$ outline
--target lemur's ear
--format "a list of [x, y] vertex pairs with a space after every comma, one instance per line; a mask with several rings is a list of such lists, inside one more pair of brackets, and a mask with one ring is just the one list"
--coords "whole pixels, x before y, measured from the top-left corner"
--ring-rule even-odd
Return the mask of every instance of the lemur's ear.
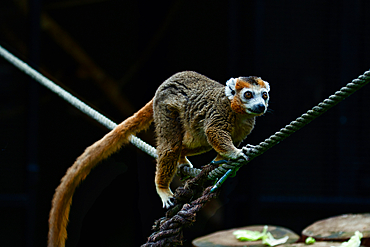
[[226, 83], [225, 90], [225, 94], [230, 100], [234, 97], [236, 92], [235, 88], [237, 80], [234, 78], [230, 78]]
[[268, 92], [270, 91], [270, 86], [268, 82], [264, 81], [263, 81], [265, 85]]

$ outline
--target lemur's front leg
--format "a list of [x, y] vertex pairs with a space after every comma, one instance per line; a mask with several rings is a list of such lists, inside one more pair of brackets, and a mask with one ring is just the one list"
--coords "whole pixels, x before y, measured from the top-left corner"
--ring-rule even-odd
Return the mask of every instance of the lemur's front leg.
[[207, 139], [208, 141], [219, 155], [219, 156], [215, 158], [219, 160], [222, 158], [221, 157], [234, 160], [238, 159], [242, 157], [243, 159], [248, 160], [248, 157], [244, 154], [243, 149], [239, 149], [234, 146], [230, 133], [227, 131], [218, 129], [217, 127], [208, 127], [206, 130]]

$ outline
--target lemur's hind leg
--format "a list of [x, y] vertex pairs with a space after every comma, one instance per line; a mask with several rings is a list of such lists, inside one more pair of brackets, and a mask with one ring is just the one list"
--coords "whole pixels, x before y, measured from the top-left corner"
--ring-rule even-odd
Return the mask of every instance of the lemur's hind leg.
[[169, 208], [173, 204], [171, 201], [173, 194], [170, 189], [170, 184], [173, 178], [177, 171], [177, 167], [181, 152], [182, 146], [183, 133], [182, 128], [181, 121], [179, 121], [177, 112], [173, 111], [167, 111], [166, 113], [156, 117], [156, 121], [160, 124], [156, 124], [157, 142], [157, 151], [158, 155], [155, 180], [156, 189], [163, 203], [163, 207]]

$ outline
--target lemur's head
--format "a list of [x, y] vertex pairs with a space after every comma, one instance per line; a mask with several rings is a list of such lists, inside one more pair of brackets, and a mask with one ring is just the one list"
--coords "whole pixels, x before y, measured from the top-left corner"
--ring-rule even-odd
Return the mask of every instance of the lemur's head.
[[268, 106], [270, 86], [267, 82], [258, 77], [252, 76], [245, 77], [233, 78], [229, 79], [226, 83], [225, 92], [226, 96], [230, 99], [232, 109], [236, 112], [242, 114], [248, 114], [256, 116], [260, 116], [266, 112]]

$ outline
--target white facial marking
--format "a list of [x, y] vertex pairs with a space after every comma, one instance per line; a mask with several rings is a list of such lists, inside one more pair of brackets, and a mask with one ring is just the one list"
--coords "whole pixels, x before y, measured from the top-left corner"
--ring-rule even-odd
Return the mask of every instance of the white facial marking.
[[236, 83], [236, 79], [234, 78], [230, 78], [226, 83], [225, 90], [225, 94], [231, 101], [235, 95], [236, 91], [235, 89]]
[[268, 82], [267, 81], [263, 81], [266, 87], [267, 92], [271, 91], [270, 90], [270, 86]]

